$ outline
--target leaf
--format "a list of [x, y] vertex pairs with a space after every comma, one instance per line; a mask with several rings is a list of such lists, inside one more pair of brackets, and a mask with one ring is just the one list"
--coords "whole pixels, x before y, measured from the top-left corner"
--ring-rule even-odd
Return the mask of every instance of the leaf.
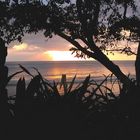
[[11, 79], [16, 75], [22, 73], [24, 71], [19, 71], [12, 74], [13, 75], [8, 76], [7, 81], [7, 85]]
[[109, 78], [109, 75], [104, 77], [106, 78], [99, 84], [95, 81], [93, 80], [95, 85], [97, 86], [94, 90], [92, 94], [95, 94], [97, 91], [98, 89], [102, 95], [103, 98], [104, 95], [101, 89], [101, 88], [104, 83], [105, 81], [106, 83], [108, 76]]
[[34, 77], [26, 68], [19, 64], [20, 68], [25, 72], [32, 77]]
[[74, 84], [76, 77], [76, 75], [75, 75], [70, 84], [68, 89], [68, 93], [70, 93]]
[[16, 90], [16, 98], [15, 103], [17, 106], [18, 108], [19, 104], [22, 104], [22, 102], [25, 98], [26, 87], [25, 80], [24, 78], [20, 78], [17, 83]]
[[[33, 67], [37, 72], [40, 78], [40, 80], [41, 80], [43, 85], [45, 89], [45, 94], [48, 96], [50, 92], [49, 88], [53, 89], [53, 86], [52, 88], [51, 83], [50, 85], [48, 81], [44, 81], [44, 80], [41, 74], [38, 70], [37, 68]], [[41, 87], [41, 88], [43, 92], [42, 85]]]
[[53, 87], [52, 88], [55, 94], [59, 96], [60, 96], [60, 94], [57, 88], [57, 84], [58, 85], [54, 80], [53, 83]]
[[63, 85], [64, 90], [64, 94], [67, 94], [67, 85], [66, 74], [62, 74], [62, 76], [60, 84], [60, 89], [61, 89]]
[[[20, 93], [25, 92], [25, 86], [26, 88], [25, 83], [25, 79], [24, 78], [20, 78], [17, 83], [16, 90], [16, 98], [21, 97], [22, 97], [22, 94]], [[23, 94], [23, 96], [24, 96], [24, 95]]]
[[79, 96], [82, 97], [86, 92], [89, 85], [89, 81], [90, 83], [89, 79], [90, 81], [90, 76], [91, 75], [87, 76], [83, 82], [81, 88], [80, 86], [78, 90], [80, 90], [80, 92]]
[[26, 96], [31, 99], [32, 98], [33, 98], [35, 93], [38, 93], [39, 89], [41, 85], [40, 84], [40, 77], [38, 75], [34, 77], [29, 84], [27, 88], [26, 94], [27, 92]]

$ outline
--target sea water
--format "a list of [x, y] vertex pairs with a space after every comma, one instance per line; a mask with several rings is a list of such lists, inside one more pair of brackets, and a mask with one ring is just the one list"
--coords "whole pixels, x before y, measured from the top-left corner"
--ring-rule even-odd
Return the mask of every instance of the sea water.
[[[108, 75], [112, 73], [111, 72], [97, 61], [16, 61], [14, 62], [7, 62], [6, 65], [8, 66], [9, 70], [9, 75], [22, 70], [19, 66], [19, 64], [26, 68], [31, 74], [36, 75], [37, 73], [35, 69], [34, 68], [38, 69], [38, 70], [42, 75], [44, 78], [50, 81], [52, 81], [54, 80], [58, 82], [60, 81], [62, 74], [66, 74], [67, 75], [67, 79], [68, 81], [71, 80], [76, 74], [76, 78], [77, 77], [75, 82], [79, 83], [85, 79], [85, 77], [89, 75], [90, 73], [91, 78], [92, 78], [97, 81], [100, 81], [104, 79], [104, 75]], [[130, 75], [130, 77], [135, 78], [135, 74], [134, 61], [114, 61], [114, 63], [118, 65], [123, 72], [124, 73], [127, 75], [131, 74]], [[24, 77], [27, 83], [31, 80], [31, 76], [24, 72], [13, 77], [11, 81], [9, 82], [8, 87], [8, 91], [9, 95], [13, 95], [15, 94], [16, 84], [18, 80], [20, 77]]]

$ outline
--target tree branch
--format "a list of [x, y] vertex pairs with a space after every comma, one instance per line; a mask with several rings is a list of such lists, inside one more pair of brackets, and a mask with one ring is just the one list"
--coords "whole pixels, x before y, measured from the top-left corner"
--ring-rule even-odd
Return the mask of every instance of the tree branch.
[[72, 38], [67, 35], [61, 32], [57, 32], [56, 34], [61, 37], [65, 39], [69, 42], [76, 47], [81, 51], [90, 57], [91, 57], [97, 60], [98, 57], [92, 52], [88, 51], [87, 49], [82, 47], [78, 42], [73, 39], [70, 39]]

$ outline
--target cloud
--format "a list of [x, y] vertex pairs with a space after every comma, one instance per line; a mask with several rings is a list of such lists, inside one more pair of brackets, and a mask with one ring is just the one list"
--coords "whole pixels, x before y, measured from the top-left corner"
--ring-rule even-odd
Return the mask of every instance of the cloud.
[[19, 43], [15, 45], [12, 45], [14, 46], [8, 48], [8, 53], [7, 60], [10, 61], [28, 61], [41, 60], [43, 59], [42, 54], [44, 51], [45, 50], [35, 45], [33, 45], [25, 43], [19, 44]]
[[28, 45], [25, 43], [18, 45], [14, 45], [13, 48], [13, 50], [18, 51], [22, 51], [27, 49]]
[[[64, 39], [63, 39], [60, 37], [56, 35], [53, 36], [53, 38], [50, 38], [48, 39], [44, 37], [43, 32], [40, 32], [36, 34], [26, 34], [22, 41], [30, 46], [33, 45], [31, 46], [36, 46], [42, 49], [47, 49], [48, 51], [51, 50], [64, 51], [68, 51], [70, 48], [70, 43]], [[12, 43], [9, 45], [12, 47], [15, 45], [20, 44], [16, 41]]]
[[38, 52], [42, 52], [46, 49], [42, 49], [42, 48], [37, 46], [33, 44], [31, 45], [32, 44], [22, 43], [18, 44], [20, 43], [17, 44], [13, 46], [8, 48], [9, 52], [11, 52], [18, 53], [16, 52], [21, 53], [29, 53]]
[[20, 60], [24, 61], [28, 60], [32, 61], [33, 60], [52, 60], [52, 57], [49, 53], [48, 55], [44, 54], [44, 52], [49, 51], [69, 51], [69, 49], [73, 46], [65, 40], [57, 36], [55, 36], [52, 38], [47, 40], [44, 36], [43, 33], [39, 33], [35, 35], [33, 34], [25, 35], [22, 42], [24, 43], [20, 43], [16, 41], [11, 43], [8, 48], [8, 56], [7, 60], [10, 61], [15, 61]]
[[[8, 53], [7, 60], [10, 61], [29, 61], [54, 60], [64, 60], [62, 59], [69, 60], [81, 60], [76, 58], [75, 59], [74, 55], [71, 55], [71, 52], [68, 50], [73, 46], [65, 40], [57, 36], [55, 36], [47, 41], [45, 37], [44, 37], [42, 33], [38, 33], [37, 35], [32, 35], [34, 34], [29, 35], [25, 35], [25, 36], [23, 39], [23, 43], [15, 42], [11, 43], [10, 46], [9, 48], [8, 46]], [[129, 57], [124, 55], [124, 59], [122, 55], [117, 54], [113, 56], [109, 55], [110, 58], [114, 60], [123, 59], [121, 60], [128, 59], [134, 59], [134, 57]], [[137, 44], [131, 43], [130, 46], [132, 46], [133, 50], [137, 51]], [[125, 46], [126, 44], [127, 43], [122, 41], [118, 46], [119, 47]]]

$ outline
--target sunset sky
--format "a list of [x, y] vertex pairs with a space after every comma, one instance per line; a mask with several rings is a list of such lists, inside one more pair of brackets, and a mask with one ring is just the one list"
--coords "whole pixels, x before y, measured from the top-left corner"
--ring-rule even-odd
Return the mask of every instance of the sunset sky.
[[[9, 45], [8, 48], [8, 54], [7, 61], [62, 61], [77, 60], [81, 60], [79, 57], [79, 59], [70, 54], [72, 53], [68, 50], [73, 46], [65, 40], [57, 36], [54, 37], [48, 40], [43, 36], [44, 35], [40, 33], [36, 35], [26, 35], [23, 39], [23, 43], [14, 42]], [[115, 53], [115, 55], [109, 55], [109, 58], [113, 60], [134, 60], [135, 58], [135, 56], [129, 56], [122, 54]], [[133, 47], [136, 48], [136, 45]]]
[[[44, 37], [43, 33], [40, 32], [36, 35], [25, 35], [25, 37], [23, 39], [23, 43], [21, 44], [17, 42], [15, 42], [11, 43], [8, 47], [8, 55], [7, 60], [10, 61], [47, 61], [72, 60], [80, 60], [82, 59], [75, 58], [74, 55], [71, 55], [71, 52], [68, 50], [72, 47], [70, 43], [69, 43], [65, 40], [57, 36], [54, 37], [48, 40]], [[122, 54], [115, 53], [115, 55], [108, 55], [111, 60], [134, 60], [135, 58], [135, 56], [129, 56]], [[139, 2], [139, 0], [135, 0], [135, 1], [137, 4], [137, 13], [140, 13]], [[131, 9], [128, 9], [127, 12], [127, 16], [129, 17], [133, 14]], [[137, 45], [138, 44], [132, 45], [134, 49], [136, 51]], [[140, 16], [136, 14], [136, 16]], [[75, 2], [75, 0], [72, 1]]]

